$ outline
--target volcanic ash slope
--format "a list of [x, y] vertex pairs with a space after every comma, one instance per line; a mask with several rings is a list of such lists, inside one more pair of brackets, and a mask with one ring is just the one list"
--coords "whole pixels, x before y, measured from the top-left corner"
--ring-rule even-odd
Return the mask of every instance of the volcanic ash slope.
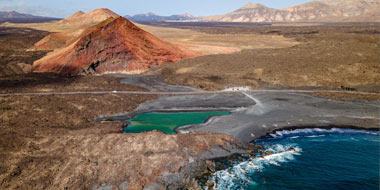
[[173, 63], [185, 58], [193, 58], [195, 54], [191, 52], [185, 52], [173, 45], [160, 39], [141, 29], [125, 18], [120, 17], [118, 18], [110, 18], [98, 24], [86, 29], [78, 40], [64, 48], [58, 49], [39, 60], [34, 63], [33, 68], [35, 72], [51, 72], [65, 74], [99, 74], [113, 72], [136, 73], [142, 72], [147, 70], [153, 66], [158, 66], [163, 63]]

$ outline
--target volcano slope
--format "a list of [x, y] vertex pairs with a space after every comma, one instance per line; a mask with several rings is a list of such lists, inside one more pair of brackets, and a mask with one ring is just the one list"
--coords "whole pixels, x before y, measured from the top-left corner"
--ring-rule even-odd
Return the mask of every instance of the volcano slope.
[[186, 52], [169, 43], [162, 40], [141, 29], [125, 18], [120, 17], [118, 18], [110, 18], [98, 24], [86, 29], [78, 40], [64, 48], [58, 49], [39, 60], [35, 61], [33, 70], [36, 72], [51, 72], [63, 74], [97, 73], [98, 74], [112, 72], [140, 73], [147, 70], [153, 66], [157, 66], [163, 63], [171, 63], [179, 61], [182, 59], [194, 57], [197, 54], [190, 52]]
[[31, 28], [44, 31], [48, 31], [52, 33], [64, 32], [68, 32], [80, 29], [84, 29], [92, 25], [96, 24], [105, 20], [111, 17], [117, 18], [119, 15], [108, 9], [104, 8], [99, 8], [87, 13], [79, 11], [68, 17], [62, 20], [53, 22], [37, 23], [5, 23], [1, 25], [4, 27], [18, 27]]
[[48, 26], [43, 30], [47, 30], [53, 32], [53, 33], [47, 36], [35, 44], [32, 50], [52, 50], [65, 47], [76, 41], [87, 28], [93, 25], [95, 25], [109, 18], [116, 18], [121, 16], [108, 9], [103, 8], [99, 9], [96, 9], [88, 13], [86, 13], [79, 11], [68, 17], [60, 21], [52, 23], [48, 23], [40, 24]]
[[8, 27], [19, 27], [32, 28], [37, 30], [48, 31], [51, 33], [39, 41], [30, 48], [32, 50], [53, 50], [58, 48], [62, 48], [72, 43], [78, 39], [83, 31], [87, 28], [91, 26], [99, 23], [111, 17], [116, 18], [120, 16], [109, 9], [103, 8], [99, 8], [101, 9], [96, 9], [90, 12], [86, 13], [79, 11], [68, 17], [62, 20], [53, 22], [37, 23], [23, 23], [25, 24], [5, 23], [1, 26]]

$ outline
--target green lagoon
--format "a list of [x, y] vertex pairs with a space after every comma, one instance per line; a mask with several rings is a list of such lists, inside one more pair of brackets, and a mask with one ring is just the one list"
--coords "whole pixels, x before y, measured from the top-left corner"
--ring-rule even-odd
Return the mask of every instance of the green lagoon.
[[125, 129], [125, 133], [138, 133], [151, 131], [156, 130], [169, 134], [175, 134], [174, 128], [187, 125], [194, 125], [201, 124], [207, 121], [207, 119], [213, 116], [219, 116], [232, 114], [229, 112], [175, 112], [171, 113], [155, 112], [150, 113], [146, 113], [140, 114], [128, 120], [129, 124]]

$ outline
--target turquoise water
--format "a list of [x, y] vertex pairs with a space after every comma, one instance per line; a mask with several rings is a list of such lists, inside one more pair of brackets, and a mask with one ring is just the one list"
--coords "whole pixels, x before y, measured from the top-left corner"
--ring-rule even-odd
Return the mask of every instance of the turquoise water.
[[161, 131], [168, 134], [175, 134], [174, 129], [179, 126], [192, 125], [201, 124], [205, 122], [209, 118], [212, 116], [216, 116], [229, 115], [231, 112], [180, 112], [170, 113], [154, 112], [146, 113], [138, 115], [128, 120], [129, 124], [125, 129], [125, 133], [138, 133], [151, 131], [156, 130]]
[[[237, 190], [243, 189], [250, 190], [293, 190], [297, 189], [332, 190], [338, 189], [351, 190], [379, 190], [379, 171], [380, 139], [379, 132], [373, 132], [369, 131], [334, 129], [330, 130], [314, 129], [303, 129], [305, 130], [284, 131], [273, 134], [273, 138], [255, 141], [256, 144], [261, 144], [268, 150], [275, 153], [270, 156], [262, 158], [251, 158], [241, 162], [234, 163], [234, 166], [225, 170], [216, 172], [212, 178], [216, 182], [215, 189], [226, 190], [226, 189]], [[298, 151], [285, 151], [293, 147]]]

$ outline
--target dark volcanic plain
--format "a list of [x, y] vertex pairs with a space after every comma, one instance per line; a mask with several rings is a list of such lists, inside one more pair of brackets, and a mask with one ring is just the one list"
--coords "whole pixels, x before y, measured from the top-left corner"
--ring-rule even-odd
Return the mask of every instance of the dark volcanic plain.
[[48, 51], [27, 51], [27, 49], [32, 48], [35, 43], [39, 41], [44, 37], [50, 33], [48, 32], [26, 28], [14, 28], [0, 27], [0, 76], [5, 75], [9, 75], [26, 73], [31, 72], [33, 62], [45, 56]]

